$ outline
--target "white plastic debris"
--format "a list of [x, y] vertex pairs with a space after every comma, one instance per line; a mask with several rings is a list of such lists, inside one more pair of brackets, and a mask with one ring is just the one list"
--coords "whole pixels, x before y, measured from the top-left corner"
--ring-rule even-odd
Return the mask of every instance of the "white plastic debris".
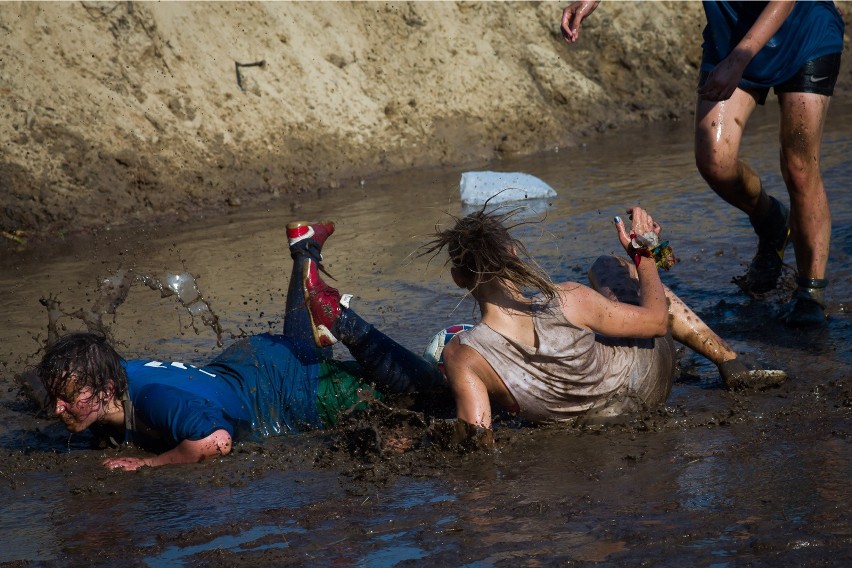
[[483, 171], [479, 172], [466, 172], [461, 175], [460, 190], [462, 204], [475, 205], [483, 205], [488, 201], [489, 205], [507, 202], [556, 197], [557, 193], [553, 188], [543, 181], [536, 177], [525, 173], [515, 173]]

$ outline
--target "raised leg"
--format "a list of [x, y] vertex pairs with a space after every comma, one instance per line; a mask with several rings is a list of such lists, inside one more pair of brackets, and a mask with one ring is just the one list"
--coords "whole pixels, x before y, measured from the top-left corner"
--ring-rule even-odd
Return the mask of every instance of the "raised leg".
[[[673, 338], [711, 361], [718, 366], [725, 361], [735, 359], [737, 355], [719, 336], [672, 291], [668, 287], [664, 286], [669, 312], [669, 327]], [[639, 305], [640, 288], [635, 266], [625, 259], [612, 256], [598, 258], [589, 273], [591, 287], [612, 300]]]
[[345, 345], [356, 360], [365, 368], [380, 390], [391, 393], [432, 392], [447, 388], [446, 382], [438, 367], [405, 348], [364, 320], [353, 309], [343, 309], [341, 314], [337, 329], [341, 342]]
[[725, 201], [741, 210], [750, 216], [760, 217], [768, 211], [770, 204], [768, 197], [764, 191], [758, 174], [739, 158], [739, 151], [745, 127], [756, 105], [754, 97], [746, 91], [737, 89], [729, 100], [723, 102], [709, 101], [699, 99], [696, 106], [695, 141], [694, 151], [697, 168], [710, 187]]
[[304, 261], [306, 273], [305, 287], [314, 339], [318, 345], [329, 345], [339, 339], [367, 372], [368, 377], [382, 392], [395, 394], [434, 391], [445, 388], [444, 376], [436, 366], [410, 351], [382, 333], [349, 308], [348, 303], [351, 296], [341, 294], [321, 280], [316, 263], [312, 260]]
[[304, 274], [304, 259], [310, 259], [317, 263], [322, 260], [321, 250], [325, 240], [334, 232], [334, 224], [330, 222], [311, 224], [303, 222], [288, 223], [287, 230], [288, 242], [293, 264], [288, 289], [284, 318], [283, 334], [291, 340], [301, 353], [308, 353], [316, 357], [330, 357], [332, 353], [331, 348], [320, 348], [314, 342], [310, 316], [308, 312], [303, 286]]

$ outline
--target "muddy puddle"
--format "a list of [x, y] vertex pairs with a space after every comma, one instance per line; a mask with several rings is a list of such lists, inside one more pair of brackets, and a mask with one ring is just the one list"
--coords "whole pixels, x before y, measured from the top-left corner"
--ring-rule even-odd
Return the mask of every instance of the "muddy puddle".
[[[412, 255], [435, 225], [460, 212], [457, 169], [423, 171], [351, 184], [338, 190], [289, 198], [260, 209], [238, 208], [220, 216], [128, 229], [116, 228], [22, 251], [6, 250], [0, 258], [0, 307], [5, 321], [0, 338], [0, 564], [67, 566], [116, 564], [158, 566], [340, 565], [369, 566], [419, 565], [490, 566], [593, 564], [638, 566], [847, 565], [852, 561], [850, 416], [852, 404], [849, 306], [852, 294], [852, 107], [834, 104], [825, 137], [823, 168], [833, 213], [828, 326], [816, 331], [793, 331], [776, 324], [774, 316], [791, 291], [782, 288], [760, 302], [741, 295], [731, 280], [750, 260], [756, 241], [745, 219], [720, 202], [702, 183], [692, 164], [690, 124], [666, 124], [616, 132], [575, 148], [474, 168], [529, 172], [549, 182], [560, 195], [548, 203], [530, 203], [529, 216], [544, 220], [521, 230], [528, 249], [558, 279], [585, 279], [585, 270], [598, 254], [617, 250], [611, 218], [636, 202], [656, 215], [682, 263], [663, 276], [668, 284], [742, 353], [787, 370], [792, 379], [782, 388], [738, 395], [721, 390], [714, 368], [687, 351], [681, 351], [679, 376], [667, 406], [624, 424], [593, 428], [527, 427], [505, 418], [495, 428], [498, 450], [463, 454], [435, 443], [427, 428], [412, 431], [416, 449], [400, 455], [353, 441], [354, 428], [239, 445], [231, 456], [203, 464], [125, 472], [105, 471], [99, 463], [115, 451], [92, 449], [85, 434], [71, 437], [56, 422], [36, 413], [15, 384], [15, 375], [32, 363], [47, 334], [47, 312], [39, 300], [52, 297], [68, 314], [93, 306], [101, 279], [126, 271], [146, 275], [191, 273], [220, 326], [224, 345], [243, 335], [280, 329], [290, 263], [283, 228], [293, 219], [334, 219], [338, 229], [325, 248], [326, 265], [341, 290], [355, 294], [357, 311], [409, 347], [420, 352], [436, 329], [476, 319], [472, 305], [452, 284], [441, 263]], [[167, 356], [202, 363], [219, 351], [215, 330], [199, 324], [177, 300], [137, 281], [122, 304], [103, 318], [127, 357]], [[772, 193], [786, 197], [777, 167], [776, 107], [772, 104], [755, 115], [745, 146], [747, 159], [757, 166]], [[450, 409], [438, 405], [421, 415], [427, 420], [449, 416]], [[59, 331], [82, 328], [79, 319], [60, 317]], [[383, 420], [377, 408], [360, 423]]]

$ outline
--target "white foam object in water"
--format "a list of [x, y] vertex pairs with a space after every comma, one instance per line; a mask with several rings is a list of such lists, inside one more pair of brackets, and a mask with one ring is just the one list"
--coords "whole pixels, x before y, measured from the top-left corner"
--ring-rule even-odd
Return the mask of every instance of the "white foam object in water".
[[555, 190], [545, 182], [534, 176], [522, 173], [480, 171], [482, 172], [466, 172], [461, 175], [460, 192], [462, 203], [472, 205], [494, 204], [506, 202], [555, 197], [557, 194]]

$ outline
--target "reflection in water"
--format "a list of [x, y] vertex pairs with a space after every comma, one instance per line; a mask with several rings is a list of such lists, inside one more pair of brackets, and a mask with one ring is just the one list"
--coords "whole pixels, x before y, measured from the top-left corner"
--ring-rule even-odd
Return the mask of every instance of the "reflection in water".
[[683, 466], [682, 472], [677, 476], [677, 488], [676, 492], [680, 506], [683, 510], [695, 513], [710, 513], [730, 506], [732, 502], [729, 492], [733, 489], [726, 485], [731, 478], [730, 464], [716, 457], [723, 452], [723, 447], [731, 444], [735, 441], [729, 433], [723, 432], [716, 435], [711, 444], [705, 439], [688, 438], [684, 440], [681, 451], [686, 455], [688, 460]]
[[[0, 563], [21, 560], [29, 560], [35, 562], [42, 562], [54, 560], [60, 557], [63, 541], [57, 537], [55, 526], [50, 520], [55, 506], [49, 495], [37, 495], [24, 498], [3, 499], [3, 505], [0, 509], [0, 532], [3, 536], [3, 546], [0, 550]], [[34, 474], [31, 481], [35, 486], [48, 487], [56, 485], [58, 475]]]
[[226, 535], [218, 537], [204, 543], [185, 547], [171, 546], [158, 555], [144, 558], [144, 562], [150, 566], [163, 568], [171, 566], [184, 566], [183, 559], [193, 555], [211, 550], [226, 550], [236, 553], [248, 551], [259, 551], [288, 548], [287, 540], [268, 543], [260, 543], [256, 542], [266, 537], [302, 533], [307, 532], [303, 528], [296, 526], [290, 520], [285, 527], [276, 525], [272, 526], [261, 525], [253, 527], [237, 535]]

